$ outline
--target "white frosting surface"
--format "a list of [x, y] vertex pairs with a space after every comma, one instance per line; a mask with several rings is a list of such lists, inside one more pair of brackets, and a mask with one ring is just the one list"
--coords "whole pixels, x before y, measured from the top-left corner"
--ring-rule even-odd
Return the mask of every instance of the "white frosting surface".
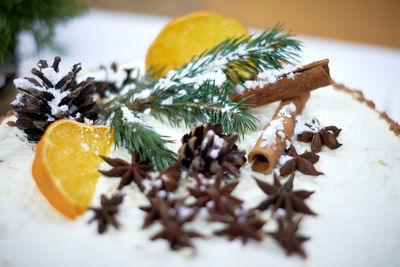
[[[89, 211], [73, 222], [54, 210], [37, 188], [31, 173], [31, 167], [34, 156], [34, 146], [27, 143], [18, 129], [9, 127], [5, 120], [0, 126], [0, 266], [192, 266], [311, 266], [400, 266], [400, 139], [389, 131], [386, 121], [379, 118], [379, 114], [362, 103], [355, 101], [350, 94], [336, 90], [332, 87], [325, 87], [313, 92], [302, 114], [307, 120], [316, 115], [322, 126], [334, 125], [343, 129], [337, 140], [344, 145], [333, 151], [324, 146], [320, 154], [320, 160], [314, 166], [326, 175], [314, 177], [297, 172], [293, 188], [316, 191], [306, 202], [312, 210], [319, 214], [315, 217], [305, 215], [299, 232], [312, 238], [303, 244], [308, 257], [304, 259], [296, 255], [288, 257], [272, 238], [267, 237], [261, 242], [250, 241], [244, 247], [238, 239], [230, 242], [225, 238], [217, 237], [194, 239], [195, 253], [189, 249], [171, 252], [165, 240], [150, 241], [149, 237], [161, 228], [157, 223], [145, 231], [140, 228], [145, 214], [137, 206], [146, 204], [146, 200], [133, 183], [123, 189], [125, 197], [117, 218], [121, 224], [119, 232], [111, 227], [105, 235], [99, 235], [96, 230], [96, 223], [86, 224], [93, 213]], [[244, 200], [246, 207], [253, 207], [266, 197], [256, 185], [252, 176], [272, 183], [272, 176], [253, 172], [247, 163], [242, 169], [239, 185], [233, 193]], [[260, 120], [258, 124], [260, 132], [248, 133], [239, 147], [249, 152], [275, 111], [278, 102], [270, 105], [253, 109], [252, 113]], [[145, 120], [156, 129], [161, 129], [162, 134], [171, 136], [178, 141], [170, 147], [176, 151], [180, 145], [180, 137], [190, 130], [181, 128], [172, 128], [146, 115]], [[110, 179], [102, 177], [99, 181], [92, 205], [98, 205], [100, 193], [112, 194], [118, 186], [119, 179]], [[222, 225], [209, 225], [200, 214], [199, 218], [188, 226], [206, 235]], [[272, 231], [277, 227], [268, 212], [262, 212], [268, 221], [263, 230]], [[310, 148], [310, 144], [293, 142], [299, 153]], [[114, 151], [111, 156], [130, 157], [125, 151]], [[105, 163], [101, 169], [110, 168]]]

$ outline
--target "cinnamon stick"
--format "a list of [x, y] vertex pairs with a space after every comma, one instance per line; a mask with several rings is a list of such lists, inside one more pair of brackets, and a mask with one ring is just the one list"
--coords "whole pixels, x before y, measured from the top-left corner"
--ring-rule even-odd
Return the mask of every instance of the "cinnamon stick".
[[238, 102], [251, 95], [254, 95], [243, 103], [254, 104], [258, 106], [270, 103], [279, 100], [293, 98], [321, 87], [327, 86], [332, 83], [328, 67], [329, 59], [318, 61], [310, 64], [302, 66], [288, 73], [285, 73], [278, 77], [277, 77], [275, 82], [268, 83], [268, 81], [263, 80], [259, 80], [259, 86], [245, 89], [243, 93], [239, 94], [231, 94], [229, 97], [231, 101]]
[[271, 173], [276, 163], [286, 147], [286, 141], [292, 136], [296, 119], [296, 115], [300, 114], [304, 107], [309, 97], [310, 93], [306, 93], [300, 96], [282, 101], [277, 109], [275, 114], [264, 130], [253, 149], [249, 152], [248, 160], [252, 165], [252, 170], [267, 174]]

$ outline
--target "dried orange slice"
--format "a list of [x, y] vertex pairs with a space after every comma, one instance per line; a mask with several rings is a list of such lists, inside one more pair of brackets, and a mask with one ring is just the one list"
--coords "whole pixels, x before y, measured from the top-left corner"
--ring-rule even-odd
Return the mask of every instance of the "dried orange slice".
[[83, 213], [89, 204], [94, 194], [97, 181], [99, 177], [98, 168], [102, 160], [98, 155], [108, 155], [113, 142], [109, 127], [100, 125], [90, 125], [70, 120], [64, 119], [52, 123], [46, 130], [37, 147], [32, 169], [32, 174], [40, 190], [48, 200], [56, 209], [69, 218], [73, 219], [78, 215]]
[[146, 59], [146, 69], [160, 70], [162, 68], [161, 76], [165, 75], [168, 71], [179, 67], [190, 61], [193, 57], [198, 55], [206, 49], [210, 49], [227, 38], [248, 35], [246, 28], [240, 22], [233, 18], [224, 16], [208, 11], [198, 11], [175, 19], [166, 25], [159, 34], [150, 46], [147, 52]]

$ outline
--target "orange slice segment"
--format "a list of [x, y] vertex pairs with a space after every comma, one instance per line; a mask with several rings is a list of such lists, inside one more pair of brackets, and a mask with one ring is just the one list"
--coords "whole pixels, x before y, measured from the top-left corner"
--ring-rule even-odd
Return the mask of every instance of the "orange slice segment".
[[210, 49], [227, 38], [243, 36], [248, 34], [247, 30], [240, 22], [233, 18], [222, 16], [213, 12], [203, 11], [199, 11], [174, 19], [165, 26], [150, 46], [147, 52], [146, 59], [146, 69], [160, 70], [162, 68], [161, 76], [165, 75], [168, 71], [179, 67], [190, 61], [193, 57], [197, 56], [206, 49]]
[[78, 215], [83, 213], [89, 204], [94, 194], [97, 181], [100, 175], [98, 171], [99, 166], [102, 160], [99, 156], [109, 154], [113, 141], [109, 127], [100, 125], [90, 125], [66, 119], [54, 122], [47, 128], [37, 147], [32, 169], [33, 176], [40, 190], [48, 200], [53, 207], [69, 218], [73, 219]]

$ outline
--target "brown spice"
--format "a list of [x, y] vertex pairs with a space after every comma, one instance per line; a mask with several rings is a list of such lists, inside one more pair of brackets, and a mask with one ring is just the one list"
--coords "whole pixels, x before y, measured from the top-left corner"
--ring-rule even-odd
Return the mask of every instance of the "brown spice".
[[277, 211], [280, 208], [285, 209], [288, 218], [292, 218], [294, 212], [298, 212], [310, 215], [317, 215], [305, 204], [304, 200], [314, 193], [314, 191], [307, 191], [303, 190], [293, 191], [293, 186], [294, 174], [292, 174], [286, 182], [282, 185], [276, 175], [274, 173], [274, 182], [272, 185], [268, 183], [262, 181], [256, 178], [254, 178], [257, 184], [262, 191], [268, 195], [268, 198], [259, 204], [255, 209], [258, 210], [264, 210], [268, 209], [273, 204], [273, 212]]
[[332, 81], [329, 72], [329, 68], [328, 66], [329, 60], [325, 59], [300, 67], [292, 72], [295, 75], [294, 78], [287, 77], [287, 74], [283, 75], [277, 79], [276, 83], [269, 83], [261, 88], [247, 89], [241, 94], [234, 94], [230, 95], [230, 99], [234, 102], [238, 102], [252, 95], [254, 95], [243, 103], [254, 104], [258, 106], [270, 103], [279, 100], [297, 97], [303, 94], [308, 93], [312, 90], [329, 85]]
[[144, 187], [142, 183], [143, 179], [151, 177], [147, 173], [153, 168], [146, 161], [139, 159], [138, 152], [133, 152], [131, 163], [125, 161], [119, 158], [114, 158], [114, 159], [103, 156], [100, 157], [114, 168], [110, 170], [106, 171], [99, 170], [100, 173], [106, 176], [111, 177], [122, 177], [121, 181], [118, 187], [118, 190], [134, 181], [142, 192], [144, 191]]

